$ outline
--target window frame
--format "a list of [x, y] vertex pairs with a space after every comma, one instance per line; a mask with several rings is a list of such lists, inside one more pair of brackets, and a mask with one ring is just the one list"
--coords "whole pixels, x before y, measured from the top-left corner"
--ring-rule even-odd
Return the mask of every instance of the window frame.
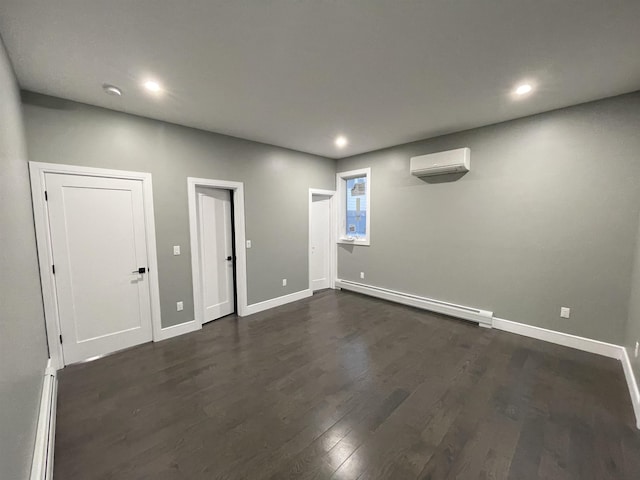
[[[371, 224], [371, 167], [336, 173], [336, 187], [338, 199], [337, 232], [337, 243], [342, 244], [351, 245], [370, 246], [371, 232], [370, 226]], [[366, 179], [366, 224], [365, 223], [366, 233], [365, 238], [355, 238], [347, 234], [346, 228], [346, 188], [347, 180], [364, 176]]]

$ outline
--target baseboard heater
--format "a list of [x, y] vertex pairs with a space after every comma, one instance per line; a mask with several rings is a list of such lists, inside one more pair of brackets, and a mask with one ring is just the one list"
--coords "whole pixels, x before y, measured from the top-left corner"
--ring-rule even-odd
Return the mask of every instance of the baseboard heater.
[[30, 480], [53, 480], [53, 467], [56, 411], [57, 401], [57, 371], [51, 366], [49, 360], [49, 364], [46, 369], [43, 382], [43, 387], [40, 404], [33, 458], [30, 476]]
[[459, 305], [410, 294], [405, 293], [345, 280], [338, 279], [336, 282], [336, 287], [351, 291], [423, 309], [471, 321], [476, 322], [482, 327], [491, 328], [492, 326], [493, 312]]

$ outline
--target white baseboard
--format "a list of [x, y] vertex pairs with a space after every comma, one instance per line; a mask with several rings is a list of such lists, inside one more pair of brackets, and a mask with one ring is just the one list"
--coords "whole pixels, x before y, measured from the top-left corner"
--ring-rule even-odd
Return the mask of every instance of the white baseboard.
[[53, 476], [54, 446], [55, 440], [56, 409], [57, 405], [57, 371], [52, 365], [51, 359], [49, 360], [45, 371], [36, 431], [36, 436], [30, 476], [30, 480], [51, 480]]
[[439, 313], [479, 323], [481, 325], [490, 328], [492, 324], [493, 312], [483, 310], [450, 303], [419, 296], [350, 281], [346, 280], [337, 279], [335, 283], [336, 287], [398, 303]]
[[268, 300], [250, 305], [247, 305], [244, 316], [254, 314], [269, 309], [273, 308], [310, 297], [313, 293], [311, 289], [306, 289], [301, 291]]
[[[248, 305], [241, 316], [245, 316], [253, 314], [299, 300], [309, 297], [314, 293], [309, 289], [286, 295], [250, 305]], [[202, 325], [194, 320], [169, 327], [162, 328], [154, 341], [160, 341], [196, 331], [201, 329]]]
[[582, 337], [520, 323], [515, 322], [499, 318], [493, 318], [493, 328], [553, 343], [620, 360], [625, 347]]
[[193, 332], [201, 329], [202, 325], [198, 323], [194, 320], [191, 321], [163, 328], [160, 331], [157, 339], [154, 339], [154, 341], [160, 341], [175, 337], [181, 335]]
[[640, 393], [630, 360], [627, 350], [623, 347], [623, 351], [621, 361], [630, 394], [634, 412], [636, 419], [636, 425], [639, 430], [640, 428]]

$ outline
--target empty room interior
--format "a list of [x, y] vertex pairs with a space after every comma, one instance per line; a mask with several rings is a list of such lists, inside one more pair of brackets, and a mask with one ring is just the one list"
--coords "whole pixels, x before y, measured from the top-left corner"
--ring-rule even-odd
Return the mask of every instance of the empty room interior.
[[640, 479], [640, 2], [636, 0], [509, 1], [285, 0], [194, 1], [0, 0], [0, 480], [187, 479], [393, 479]]

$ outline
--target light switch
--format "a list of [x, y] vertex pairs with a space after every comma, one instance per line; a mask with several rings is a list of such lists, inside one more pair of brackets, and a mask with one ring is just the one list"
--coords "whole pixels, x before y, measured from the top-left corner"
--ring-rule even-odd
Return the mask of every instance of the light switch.
[[251, 241], [252, 240], [247, 240], [246, 243], [246, 248], [248, 249], [252, 248]]
[[177, 311], [183, 311], [183, 303], [184, 302], [181, 301], [177, 302]]
[[180, 255], [180, 246], [178, 245], [174, 246], [173, 247], [173, 255], [175, 256]]
[[561, 307], [561, 309], [560, 316], [563, 318], [570, 318], [570, 308], [566, 307]]

